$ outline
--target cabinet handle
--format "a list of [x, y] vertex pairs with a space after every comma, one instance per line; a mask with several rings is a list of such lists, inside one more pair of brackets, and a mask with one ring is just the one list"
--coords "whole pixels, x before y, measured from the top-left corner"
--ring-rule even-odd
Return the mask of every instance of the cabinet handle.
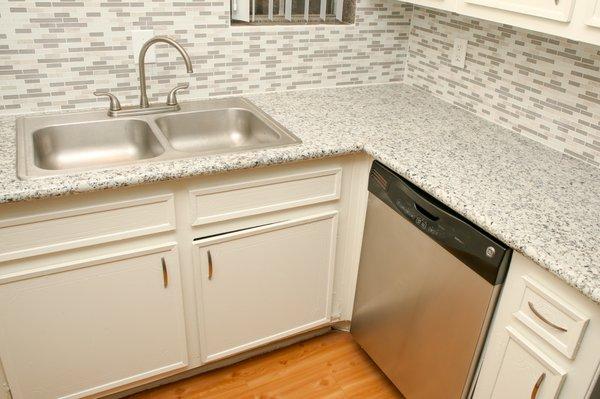
[[208, 279], [211, 280], [213, 275], [213, 267], [212, 256], [210, 250], [207, 251], [208, 265]]
[[544, 373], [542, 373], [536, 382], [532, 390], [531, 395], [531, 399], [536, 399], [540, 388], [545, 378], [546, 374]]
[[161, 261], [162, 266], [163, 278], [164, 288], [167, 288], [168, 286], [168, 272], [165, 258], [163, 257], [162, 256]]
[[553, 323], [547, 319], [536, 309], [531, 301], [530, 302], [529, 300], [528, 305], [530, 309], [534, 314], [536, 316], [545, 323], [550, 326], [558, 330], [564, 332], [569, 331], [565, 328], [560, 326]]

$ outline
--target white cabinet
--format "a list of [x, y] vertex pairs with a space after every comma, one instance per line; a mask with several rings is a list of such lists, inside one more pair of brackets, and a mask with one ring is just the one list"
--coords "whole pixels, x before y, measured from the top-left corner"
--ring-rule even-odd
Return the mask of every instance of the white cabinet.
[[407, 2], [422, 6], [454, 12], [467, 16], [495, 22], [501, 24], [507, 24], [536, 32], [540, 32], [596, 45], [600, 45], [600, 0], [407, 0]]
[[588, 25], [593, 27], [600, 28], [600, 0], [596, 0], [595, 3], [590, 3], [591, 7], [593, 4], [593, 8], [590, 8], [591, 13], [591, 17], [589, 19], [587, 23]]
[[591, 399], [592, 388], [600, 372], [600, 326], [596, 324], [600, 319], [600, 307], [522, 255], [514, 253], [505, 284], [494, 318], [483, 355], [479, 374], [474, 387], [473, 399], [501, 399], [524, 398], [547, 399], [561, 398], [568, 399]]
[[216, 360], [278, 339], [329, 323], [332, 291], [332, 280], [337, 229], [337, 211], [324, 214], [249, 229], [202, 240], [196, 242], [200, 285], [198, 295], [198, 303], [203, 355], [205, 361]]
[[575, 0], [465, 0], [466, 3], [474, 4], [512, 12], [545, 18], [557, 21], [567, 22], [571, 20], [573, 9], [575, 4]]
[[557, 397], [563, 382], [566, 372], [557, 365], [546, 355], [532, 344], [512, 327], [507, 327], [507, 332], [504, 349], [495, 380], [488, 398], [495, 399], [521, 398], [552, 399]]
[[[245, 170], [80, 195], [0, 205], [0, 399], [9, 387], [15, 399], [97, 397], [118, 392], [169, 376], [204, 367], [205, 363], [336, 322], [349, 324], [358, 265], [370, 159], [362, 154]], [[208, 250], [211, 254], [212, 277], [208, 279]], [[338, 213], [354, 216], [338, 221]]]
[[4, 275], [0, 280], [0, 356], [14, 398], [78, 398], [186, 366], [187, 353], [178, 257], [174, 242], [145, 248], [29, 270], [25, 273]]

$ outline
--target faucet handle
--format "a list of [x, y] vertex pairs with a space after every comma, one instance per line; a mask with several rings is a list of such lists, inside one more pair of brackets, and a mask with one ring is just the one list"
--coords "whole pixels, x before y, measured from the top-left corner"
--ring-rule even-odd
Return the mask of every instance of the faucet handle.
[[110, 99], [110, 103], [109, 110], [112, 111], [118, 111], [122, 109], [119, 101], [117, 97], [111, 93], [107, 91], [96, 91], [92, 93], [94, 94], [94, 95], [99, 97], [101, 96], [105, 96], [109, 98]]
[[174, 106], [178, 105], [177, 96], [176, 98], [176, 93], [180, 90], [189, 88], [189, 83], [185, 83], [177, 86], [169, 92], [168, 97], [167, 95], [167, 100], [166, 104], [170, 106]]

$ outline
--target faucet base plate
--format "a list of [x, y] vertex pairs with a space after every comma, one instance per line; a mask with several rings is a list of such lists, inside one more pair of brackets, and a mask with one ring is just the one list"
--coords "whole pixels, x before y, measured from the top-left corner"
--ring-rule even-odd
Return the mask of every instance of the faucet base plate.
[[112, 117], [129, 116], [143, 115], [159, 113], [179, 111], [180, 107], [178, 104], [174, 105], [158, 104], [148, 106], [147, 108], [142, 108], [138, 106], [126, 106], [119, 110], [114, 111], [109, 109], [108, 116]]

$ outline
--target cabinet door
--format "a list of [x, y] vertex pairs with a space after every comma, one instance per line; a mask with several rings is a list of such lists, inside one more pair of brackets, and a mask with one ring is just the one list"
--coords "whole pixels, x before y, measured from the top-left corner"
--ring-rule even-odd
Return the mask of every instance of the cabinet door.
[[203, 340], [202, 344], [203, 360], [210, 361], [225, 357], [329, 322], [337, 220], [336, 212], [314, 217], [289, 221], [210, 238], [196, 243], [200, 269], [201, 288], [198, 296]]
[[0, 356], [14, 398], [79, 398], [168, 371], [187, 366], [187, 352], [177, 251], [172, 243], [164, 246], [143, 249], [35, 270], [23, 275], [4, 277], [0, 282]]
[[595, 27], [600, 28], [600, 0], [596, 0], [595, 2], [589, 2], [590, 6], [594, 5], [591, 11], [592, 13], [590, 18], [587, 23], [589, 25]]
[[476, 387], [474, 398], [497, 399], [522, 398], [545, 399], [554, 399], [558, 396], [564, 380], [566, 372], [538, 348], [528, 341], [515, 328], [508, 326], [506, 330], [502, 351], [492, 359], [487, 357]]
[[[485, 6], [501, 10], [523, 14], [564, 22], [570, 21], [572, 16], [575, 3], [575, 0], [459, 0], [472, 4]], [[532, 24], [536, 21], [532, 18]]]

